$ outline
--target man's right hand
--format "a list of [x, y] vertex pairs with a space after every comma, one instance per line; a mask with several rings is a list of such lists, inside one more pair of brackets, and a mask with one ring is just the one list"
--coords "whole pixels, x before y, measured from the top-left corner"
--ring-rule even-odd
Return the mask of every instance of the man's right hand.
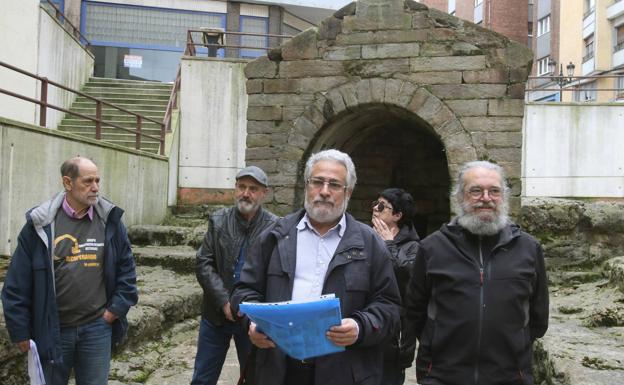
[[28, 340], [24, 340], [26, 341], [21, 341], [16, 344], [19, 349], [22, 353], [24, 353], [30, 350], [30, 341]]
[[233, 316], [231, 311], [230, 302], [227, 302], [227, 303], [223, 305], [222, 310], [227, 320], [234, 322], [235, 320]]
[[258, 331], [255, 323], [251, 322], [249, 329], [249, 336], [252, 343], [259, 348], [265, 349], [268, 348], [275, 348], [276, 346], [266, 335]]

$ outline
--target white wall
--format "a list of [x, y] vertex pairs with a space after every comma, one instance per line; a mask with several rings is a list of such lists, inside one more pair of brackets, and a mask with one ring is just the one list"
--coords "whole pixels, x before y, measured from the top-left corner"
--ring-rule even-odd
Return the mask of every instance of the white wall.
[[247, 99], [245, 85], [246, 80], [243, 71], [245, 63], [239, 62], [210, 60], [199, 58], [183, 58], [182, 62], [180, 104], [181, 108], [178, 188], [199, 188], [232, 189], [237, 171], [245, 166], [246, 122]]
[[125, 149], [60, 132], [31, 125], [0, 119], [0, 255], [8, 255], [15, 249], [17, 236], [25, 221], [24, 215], [27, 210], [45, 201], [62, 189], [59, 169], [63, 161], [76, 155], [89, 156], [97, 163], [102, 178], [101, 193], [126, 211], [122, 219], [126, 225], [139, 224], [159, 224], [164, 218], [167, 211], [167, 191], [168, 163], [166, 158], [154, 155], [141, 154], [133, 150]]
[[524, 122], [523, 167], [523, 196], [534, 197], [624, 197], [624, 106], [616, 104], [605, 104], [601, 105], [585, 103], [531, 103], [526, 106]]
[[[19, 1], [3, 1], [0, 16], [0, 60], [7, 63], [33, 73], [37, 73], [38, 50], [39, 0], [21, 0]], [[0, 116], [32, 123], [35, 118], [35, 104], [0, 94]], [[0, 87], [32, 98], [36, 98], [36, 81], [31, 78], [0, 67]]]
[[[88, 80], [92, 76], [94, 67], [94, 57], [69, 33], [61, 26], [57, 19], [50, 15], [42, 8], [40, 12], [38, 75], [73, 89], [79, 90]], [[76, 98], [76, 94], [61, 89], [53, 86], [48, 86], [48, 99], [49, 103], [68, 109]], [[64, 116], [64, 113], [53, 109], [47, 109], [47, 127], [55, 129]], [[35, 124], [39, 124], [38, 112]]]

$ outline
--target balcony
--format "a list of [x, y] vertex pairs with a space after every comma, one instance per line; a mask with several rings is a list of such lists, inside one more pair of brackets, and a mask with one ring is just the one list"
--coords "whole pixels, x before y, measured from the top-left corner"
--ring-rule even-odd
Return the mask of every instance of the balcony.
[[607, 9], [607, 19], [612, 20], [622, 15], [624, 15], [624, 1], [619, 0], [615, 0]]
[[614, 46], [614, 51], [612, 59], [613, 63], [612, 66], [614, 67], [618, 67], [622, 65], [624, 65], [624, 41], [621, 42]]
[[595, 32], [595, 20], [596, 18], [595, 9], [592, 9], [584, 15], [583, 22], [583, 29], [582, 38], [584, 39], [586, 38]]

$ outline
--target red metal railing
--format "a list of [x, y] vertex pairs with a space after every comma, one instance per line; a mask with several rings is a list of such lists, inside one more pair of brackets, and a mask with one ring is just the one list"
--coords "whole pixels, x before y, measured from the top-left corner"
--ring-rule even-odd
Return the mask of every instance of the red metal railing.
[[49, 0], [46, 0], [48, 6], [52, 7], [55, 13], [55, 17], [66, 27], [69, 25], [72, 35], [82, 44], [87, 48], [90, 46], [90, 42], [85, 36], [81, 34], [80, 29], [75, 26], [63, 13], [54, 3]]
[[[127, 132], [135, 134], [135, 149], [140, 150], [142, 138], [147, 138], [155, 140], [160, 143], [160, 147], [159, 151], [160, 155], [164, 155], [165, 132], [165, 124], [156, 120], [128, 110], [124, 108], [68, 87], [18, 68], [7, 63], [0, 61], [0, 66], [7, 68], [40, 81], [41, 85], [40, 98], [36, 99], [0, 88], [0, 93], [31, 102], [40, 105], [40, 112], [39, 125], [46, 128], [47, 112], [48, 107], [60, 111], [70, 115], [75, 116], [95, 122], [95, 138], [102, 141], [102, 126], [109, 126]], [[50, 85], [86, 98], [94, 102], [96, 109], [95, 117], [72, 111], [49, 103], [47, 99], [48, 89]], [[106, 105], [127, 114], [134, 116], [136, 120], [136, 128], [134, 129], [123, 127], [111, 122], [102, 119], [102, 107]], [[149, 121], [160, 125], [160, 137], [147, 134], [142, 132], [142, 126], [144, 121]]]

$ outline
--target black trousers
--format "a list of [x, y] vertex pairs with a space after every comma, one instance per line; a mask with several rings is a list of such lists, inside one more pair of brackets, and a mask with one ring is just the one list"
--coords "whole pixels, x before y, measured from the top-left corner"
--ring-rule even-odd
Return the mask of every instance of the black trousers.
[[287, 357], [286, 375], [283, 385], [314, 385], [314, 372], [315, 368], [314, 361], [302, 361]]

